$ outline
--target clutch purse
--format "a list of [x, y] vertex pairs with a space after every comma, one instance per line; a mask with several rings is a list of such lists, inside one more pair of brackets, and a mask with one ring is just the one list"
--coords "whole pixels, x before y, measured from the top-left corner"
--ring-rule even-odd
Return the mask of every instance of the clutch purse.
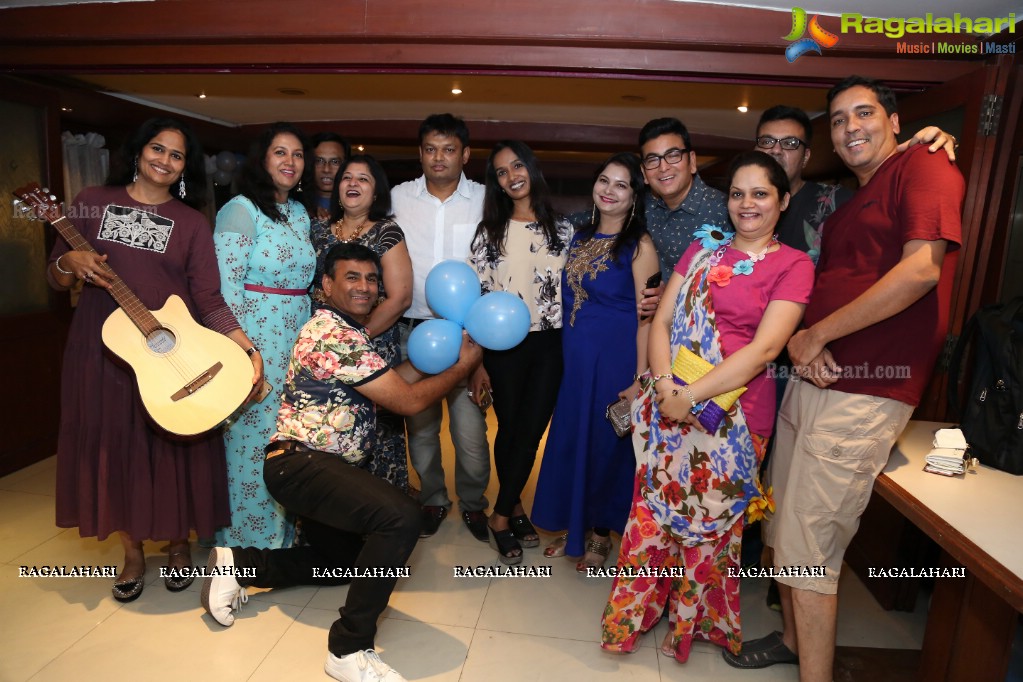
[[[683, 346], [679, 350], [677, 355], [672, 364], [672, 371], [674, 382], [683, 385], [689, 385], [705, 375], [713, 369], [714, 365], [704, 359]], [[707, 401], [704, 408], [697, 416], [699, 421], [709, 433], [716, 433], [724, 417], [747, 388], [744, 386], [714, 397]]]
[[607, 406], [606, 417], [612, 426], [619, 438], [624, 437], [630, 433], [631, 429], [631, 402], [626, 398], [621, 398]]

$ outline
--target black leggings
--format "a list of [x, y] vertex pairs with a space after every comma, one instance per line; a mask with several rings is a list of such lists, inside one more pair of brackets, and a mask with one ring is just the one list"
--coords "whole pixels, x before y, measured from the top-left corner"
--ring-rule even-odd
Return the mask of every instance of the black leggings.
[[494, 443], [494, 460], [499, 483], [499, 492], [494, 507], [495, 512], [504, 516], [511, 516], [532, 471], [539, 443], [552, 415], [563, 371], [560, 329], [530, 332], [522, 343], [507, 351], [485, 351], [484, 362], [493, 390], [494, 408], [499, 424]]

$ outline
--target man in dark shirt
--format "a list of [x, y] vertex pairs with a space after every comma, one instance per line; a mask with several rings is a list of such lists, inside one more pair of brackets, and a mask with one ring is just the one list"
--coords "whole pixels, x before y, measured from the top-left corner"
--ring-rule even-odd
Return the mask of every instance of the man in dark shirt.
[[235, 611], [247, 600], [245, 587], [281, 587], [300, 584], [350, 584], [346, 600], [329, 632], [326, 673], [335, 679], [399, 682], [406, 679], [381, 661], [373, 649], [377, 623], [418, 539], [422, 523], [418, 505], [400, 490], [365, 470], [376, 440], [375, 413], [377, 404], [402, 415], [415, 414], [451, 390], [479, 365], [483, 352], [465, 336], [457, 364], [440, 374], [424, 378], [407, 362], [393, 369], [376, 353], [363, 325], [378, 298], [380, 263], [374, 251], [358, 243], [340, 243], [326, 254], [323, 288], [328, 301], [301, 329], [291, 357], [276, 431], [265, 451], [264, 480], [274, 498], [301, 519], [307, 545], [276, 550], [220, 546], [211, 551], [201, 595], [203, 607], [220, 625], [232, 626]]
[[351, 154], [350, 143], [336, 133], [326, 132], [314, 134], [310, 140], [310, 147], [313, 166], [313, 176], [314, 182], [313, 203], [308, 208], [311, 218], [327, 219], [331, 211], [330, 200], [336, 175], [341, 165]]

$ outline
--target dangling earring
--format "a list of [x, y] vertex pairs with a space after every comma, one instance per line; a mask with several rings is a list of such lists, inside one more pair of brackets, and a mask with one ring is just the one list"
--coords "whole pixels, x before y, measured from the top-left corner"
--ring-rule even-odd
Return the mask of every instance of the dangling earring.
[[595, 204], [594, 204], [592, 209], [591, 212], [591, 222], [592, 226], [597, 224], [597, 220], [596, 216], [597, 210]]
[[636, 203], [635, 200], [632, 206], [630, 214], [629, 219], [626, 225], [631, 225], [635, 215], [635, 211]]
[[297, 188], [296, 192], [301, 193], [303, 190], [301, 183], [297, 186]]
[[138, 166], [137, 157], [133, 162], [134, 169], [132, 183], [137, 182], [138, 178]]
[[178, 194], [180, 199], [184, 199], [186, 196], [186, 186], [184, 178], [184, 174], [182, 173], [179, 183], [179, 190]]

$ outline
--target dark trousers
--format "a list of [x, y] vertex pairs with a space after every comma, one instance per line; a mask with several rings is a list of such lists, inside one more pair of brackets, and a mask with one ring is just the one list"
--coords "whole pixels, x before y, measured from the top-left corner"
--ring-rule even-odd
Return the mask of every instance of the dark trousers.
[[499, 424], [494, 443], [494, 460], [499, 483], [499, 492], [494, 507], [495, 513], [510, 517], [528, 480], [534, 464], [539, 443], [553, 412], [563, 371], [561, 343], [561, 329], [530, 332], [522, 343], [506, 351], [486, 351], [483, 361], [493, 388], [494, 408]]
[[[398, 489], [358, 467], [346, 463], [338, 456], [316, 451], [298, 450], [283, 453], [267, 460], [264, 465], [264, 480], [271, 495], [290, 511], [303, 517], [303, 528], [310, 545], [283, 549], [232, 548], [236, 567], [255, 567], [255, 578], [238, 579], [242, 586], [279, 587], [303, 584], [341, 584], [350, 581], [333, 577], [314, 577], [314, 569], [325, 571], [351, 568], [404, 567], [418, 539], [421, 523], [418, 505]], [[351, 579], [347, 599], [329, 633], [328, 648], [337, 657], [373, 648], [377, 621], [386, 606], [398, 578], [366, 577]]]

